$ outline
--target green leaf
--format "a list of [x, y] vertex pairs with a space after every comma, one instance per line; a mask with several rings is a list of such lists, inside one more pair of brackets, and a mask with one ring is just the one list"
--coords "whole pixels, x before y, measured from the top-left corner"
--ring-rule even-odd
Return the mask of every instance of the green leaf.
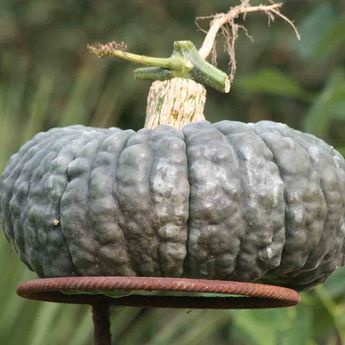
[[317, 6], [313, 6], [313, 9], [298, 26], [301, 34], [302, 40], [301, 42], [296, 42], [293, 44], [295, 49], [299, 56], [305, 59], [311, 59], [320, 46], [320, 42], [323, 38], [328, 33], [329, 29], [334, 23], [336, 19], [337, 14], [334, 8], [330, 3], [326, 2], [322, 2]]
[[296, 308], [292, 308], [288, 310], [288, 317], [285, 324], [288, 324], [288, 327], [284, 333], [280, 335], [281, 343], [278, 345], [305, 345], [311, 342], [312, 338], [312, 328], [313, 314], [311, 309], [303, 305], [301, 305]]
[[335, 272], [327, 281], [325, 285], [325, 287], [332, 298], [339, 298], [345, 295], [345, 283], [344, 285], [345, 279], [345, 268], [344, 268]]
[[343, 71], [336, 71], [329, 79], [324, 89], [316, 99], [307, 113], [305, 117], [303, 128], [306, 131], [322, 137], [325, 137], [329, 129], [332, 118], [334, 118], [334, 110], [336, 110], [338, 116], [340, 114], [344, 114], [345, 110], [342, 110], [339, 102], [343, 104], [345, 97], [345, 77]]
[[245, 78], [239, 79], [238, 84], [239, 88], [243, 91], [257, 92], [261, 92], [279, 96], [299, 98], [299, 99], [306, 100], [310, 99], [310, 95], [305, 91], [299, 83], [280, 71], [275, 69], [263, 69]]
[[337, 305], [336, 303], [331, 297], [327, 290], [324, 286], [319, 286], [315, 289], [315, 293], [318, 297], [320, 301], [323, 305], [329, 314], [332, 318], [339, 337], [341, 340], [341, 344], [345, 344], [345, 319], [342, 307]]
[[234, 335], [241, 340], [245, 341], [245, 344], [252, 345], [276, 345], [279, 332], [283, 330], [287, 311], [282, 309], [283, 310], [269, 310], [247, 311], [239, 311], [234, 314]]
[[328, 32], [324, 35], [322, 37], [319, 41], [315, 48], [315, 52], [314, 54], [316, 59], [325, 58], [329, 57], [334, 52], [341, 47], [344, 47], [345, 41], [345, 14], [336, 21], [330, 25]]

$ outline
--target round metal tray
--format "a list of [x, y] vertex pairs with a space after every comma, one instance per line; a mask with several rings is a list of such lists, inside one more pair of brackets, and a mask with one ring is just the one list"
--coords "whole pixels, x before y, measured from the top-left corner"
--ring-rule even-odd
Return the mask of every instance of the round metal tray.
[[299, 294], [295, 291], [287, 288], [253, 283], [180, 278], [134, 277], [64, 277], [57, 278], [38, 279], [22, 283], [17, 288], [18, 295], [25, 298], [43, 301], [63, 303], [88, 304], [92, 306], [93, 314], [95, 345], [111, 345], [109, 310], [110, 305], [119, 306], [166, 308], [211, 309], [240, 309], [263, 308], [275, 308], [293, 306], [300, 302]]

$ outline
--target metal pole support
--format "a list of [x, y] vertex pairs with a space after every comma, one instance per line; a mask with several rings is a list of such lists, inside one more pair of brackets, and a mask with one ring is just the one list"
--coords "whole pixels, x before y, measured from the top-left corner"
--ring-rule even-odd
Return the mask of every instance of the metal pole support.
[[110, 307], [108, 303], [102, 303], [98, 304], [92, 304], [92, 316], [94, 328], [94, 341], [95, 345], [111, 345], [110, 319], [110, 314], [109, 309]]

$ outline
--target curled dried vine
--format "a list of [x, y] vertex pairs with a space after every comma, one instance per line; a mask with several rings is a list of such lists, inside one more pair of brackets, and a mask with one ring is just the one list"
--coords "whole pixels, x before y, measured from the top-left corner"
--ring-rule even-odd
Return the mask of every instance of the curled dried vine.
[[[213, 63], [216, 63], [216, 55], [215, 51], [216, 41], [219, 32], [225, 39], [226, 43], [225, 47], [229, 56], [230, 72], [229, 79], [233, 81], [237, 66], [236, 59], [235, 45], [241, 29], [244, 30], [247, 36], [252, 39], [245, 27], [236, 23], [236, 21], [241, 15], [245, 20], [247, 14], [255, 12], [262, 13], [267, 16], [269, 24], [274, 21], [276, 17], [279, 17], [289, 24], [293, 29], [298, 39], [300, 39], [300, 35], [295, 25], [288, 17], [281, 13], [282, 3], [273, 3], [273, 1], [266, 5], [262, 4], [256, 6], [252, 6], [249, 0], [242, 0], [239, 6], [231, 7], [227, 13], [221, 13], [210, 16], [197, 18], [197, 23], [201, 20], [210, 20], [210, 25], [209, 30], [201, 30], [207, 34], [199, 51], [200, 55], [206, 60], [211, 53]], [[200, 28], [199, 23], [198, 26]]]

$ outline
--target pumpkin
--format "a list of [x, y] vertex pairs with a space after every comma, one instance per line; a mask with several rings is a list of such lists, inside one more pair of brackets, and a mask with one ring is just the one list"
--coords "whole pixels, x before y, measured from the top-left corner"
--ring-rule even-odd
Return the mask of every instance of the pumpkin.
[[334, 149], [318, 138], [292, 129], [285, 125], [268, 121], [251, 124], [229, 121], [212, 124], [206, 121], [199, 121], [185, 126], [180, 130], [165, 125], [137, 131], [113, 128], [103, 129], [80, 126], [53, 129], [37, 135], [13, 155], [0, 180], [0, 217], [6, 236], [24, 263], [42, 277], [73, 276], [126, 275], [182, 277], [262, 282], [287, 286], [303, 290], [324, 281], [333, 271], [344, 264], [345, 164], [343, 157]]

